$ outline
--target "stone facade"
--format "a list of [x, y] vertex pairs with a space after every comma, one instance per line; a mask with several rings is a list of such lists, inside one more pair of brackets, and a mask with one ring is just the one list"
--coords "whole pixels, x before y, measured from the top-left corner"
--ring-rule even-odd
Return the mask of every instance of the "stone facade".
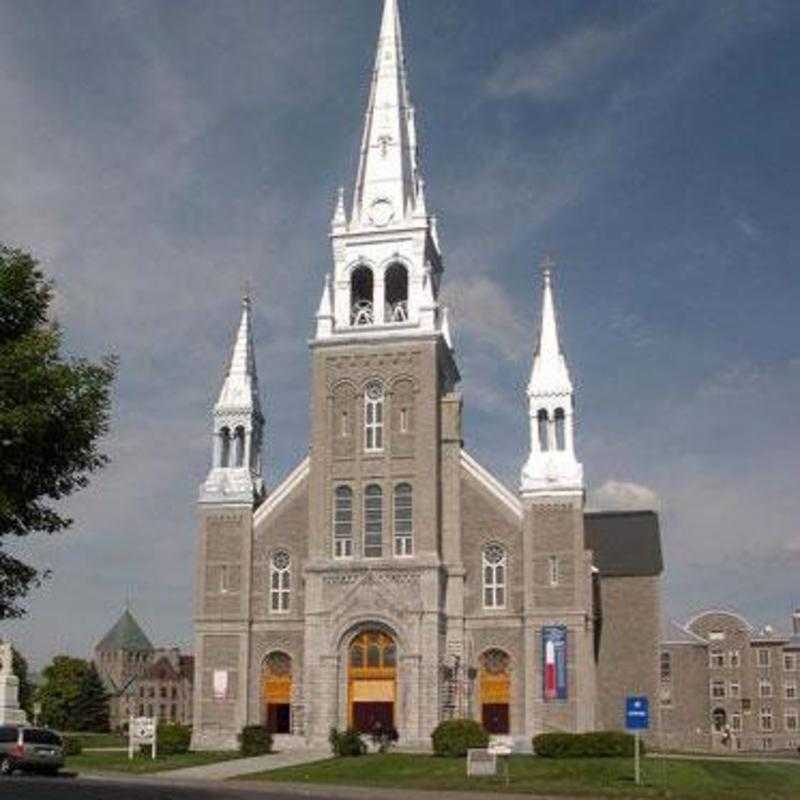
[[800, 610], [793, 615], [793, 635], [781, 636], [768, 628], [757, 630], [737, 612], [711, 610], [697, 614], [683, 626], [674, 626], [660, 648], [660, 696], [661, 741], [666, 747], [724, 752], [795, 750], [800, 744]]
[[[243, 725], [265, 723], [288, 743], [324, 744], [331, 728], [393, 726], [405, 745], [426, 746], [441, 719], [468, 716], [530, 748], [530, 736], [550, 730], [585, 731], [618, 724], [622, 689], [609, 679], [616, 662], [624, 662], [632, 684], [655, 687], [661, 560], [657, 521], [636, 517], [623, 523], [651, 544], [652, 557], [621, 560], [613, 553], [617, 522], [585, 513], [582, 469], [574, 454], [573, 390], [558, 342], [551, 275], [545, 270], [541, 332], [528, 394], [532, 426], [531, 448], [517, 493], [506, 488], [463, 449], [458, 371], [446, 311], [440, 297], [443, 264], [434, 217], [427, 212], [405, 73], [396, 0], [386, 0], [351, 216], [346, 213], [341, 192], [332, 224], [333, 276], [325, 279], [311, 350], [310, 455], [271, 492], [262, 493], [258, 447], [262, 426], [247, 300], [224, 388], [214, 411], [215, 447], [211, 471], [200, 492], [200, 526], [195, 598], [196, 654], [194, 748], [232, 748]], [[240, 430], [243, 459], [230, 458], [228, 434]], [[614, 697], [601, 703], [603, 688]]]

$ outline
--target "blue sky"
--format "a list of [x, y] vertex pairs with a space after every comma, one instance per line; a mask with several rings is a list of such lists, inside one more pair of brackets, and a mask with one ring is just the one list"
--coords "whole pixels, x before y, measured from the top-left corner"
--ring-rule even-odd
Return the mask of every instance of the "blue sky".
[[[418, 111], [428, 202], [439, 214], [447, 293], [463, 379], [466, 447], [514, 488], [527, 442], [525, 399], [539, 304], [537, 264], [545, 251], [557, 254], [556, 286], [562, 341], [578, 391], [578, 445], [594, 506], [660, 508], [666, 561], [664, 615], [679, 618], [698, 606], [733, 605], [755, 621], [785, 626], [792, 605], [800, 603], [800, 447], [800, 284], [797, 277], [799, 176], [797, 164], [800, 4], [770, 0], [685, 1], [401, 0], [411, 93]], [[248, 282], [254, 298], [257, 357], [268, 426], [265, 457], [272, 485], [305, 454], [308, 428], [308, 339], [324, 273], [331, 264], [327, 233], [336, 186], [351, 186], [381, 8], [372, 0], [262, 0], [258, 2], [28, 2], [0, 2], [0, 146], [4, 155], [0, 191], [0, 239], [31, 249], [58, 283], [56, 309], [72, 353], [121, 356], [113, 431], [105, 445], [114, 462], [68, 504], [75, 528], [66, 536], [33, 538], [19, 549], [55, 574], [31, 599], [28, 618], [3, 627], [38, 665], [58, 651], [86, 654], [124, 607], [126, 592], [154, 642], [190, 644], [196, 490], [208, 467], [210, 409], [219, 390], [237, 322], [241, 289]]]

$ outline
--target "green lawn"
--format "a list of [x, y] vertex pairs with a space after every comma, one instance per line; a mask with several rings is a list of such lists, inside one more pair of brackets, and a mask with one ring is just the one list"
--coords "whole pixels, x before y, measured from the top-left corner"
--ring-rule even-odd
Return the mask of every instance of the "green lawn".
[[80, 755], [67, 757], [65, 771], [82, 773], [105, 772], [118, 772], [142, 774], [203, 765], [241, 757], [238, 752], [202, 752], [160, 756], [154, 760], [138, 754], [133, 760], [129, 760], [127, 752], [85, 752]]
[[260, 773], [247, 778], [267, 781], [436, 790], [466, 790], [605, 797], [649, 797], [679, 800], [795, 800], [800, 797], [800, 764], [673, 760], [644, 759], [642, 765], [643, 785], [637, 788], [633, 782], [633, 759], [583, 759], [559, 760], [516, 755], [510, 761], [510, 784], [507, 789], [502, 778], [466, 778], [465, 760], [402, 754], [390, 754], [338, 759]]
[[128, 743], [127, 737], [119, 733], [106, 733], [62, 732], [62, 735], [72, 740], [77, 740], [83, 748], [127, 747]]

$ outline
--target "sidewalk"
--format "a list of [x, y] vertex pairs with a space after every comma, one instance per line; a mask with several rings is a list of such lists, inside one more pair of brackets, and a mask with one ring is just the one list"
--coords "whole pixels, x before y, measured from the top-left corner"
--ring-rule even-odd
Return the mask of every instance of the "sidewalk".
[[156, 773], [160, 780], [195, 780], [218, 781], [227, 780], [234, 777], [324, 760], [332, 757], [329, 749], [309, 750], [290, 750], [259, 756], [237, 759], [199, 766], [189, 767]]

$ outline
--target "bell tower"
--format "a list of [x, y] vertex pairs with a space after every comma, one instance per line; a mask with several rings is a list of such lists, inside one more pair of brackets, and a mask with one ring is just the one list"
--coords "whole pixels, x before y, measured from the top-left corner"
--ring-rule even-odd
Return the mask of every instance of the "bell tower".
[[[316, 655], [305, 663], [305, 684], [313, 696], [331, 699], [318, 704], [306, 734], [323, 742], [331, 726], [348, 727], [366, 707], [337, 680], [348, 672], [344, 647], [353, 640], [348, 624], [388, 636], [397, 648], [399, 682], [395, 693], [376, 699], [405, 741], [424, 741], [438, 722], [442, 607], [442, 519], [454, 505], [441, 492], [443, 473], [458, 476], [460, 399], [454, 390], [459, 380], [444, 307], [439, 300], [443, 266], [435, 219], [428, 211], [419, 160], [414, 110], [409, 96], [397, 0], [385, 0], [352, 200], [350, 205], [340, 188], [330, 229], [334, 268], [324, 279], [312, 347], [312, 428], [309, 476], [309, 560], [306, 567], [305, 653]], [[344, 625], [341, 637], [331, 633]]]

